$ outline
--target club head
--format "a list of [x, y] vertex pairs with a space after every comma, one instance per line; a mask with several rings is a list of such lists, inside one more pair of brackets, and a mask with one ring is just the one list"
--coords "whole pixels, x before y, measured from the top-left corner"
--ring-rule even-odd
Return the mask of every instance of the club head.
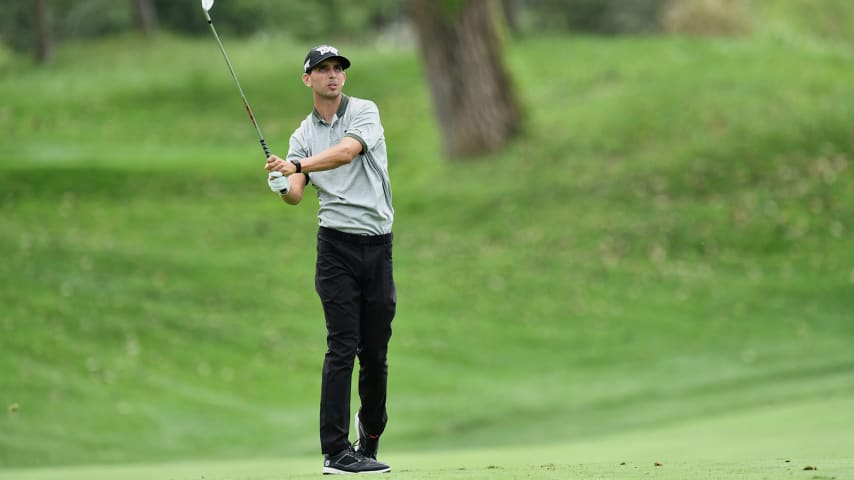
[[209, 10], [213, 7], [214, 1], [215, 0], [201, 0], [202, 8], [206, 11], [211, 11]]

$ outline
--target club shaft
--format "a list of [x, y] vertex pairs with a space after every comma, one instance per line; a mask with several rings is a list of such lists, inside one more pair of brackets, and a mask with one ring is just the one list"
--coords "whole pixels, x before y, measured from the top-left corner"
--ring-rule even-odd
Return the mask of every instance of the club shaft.
[[233, 67], [216, 30], [210, 17], [209, 13], [205, 10], [205, 15], [208, 23], [215, 38], [218, 46], [228, 67], [229, 71], [240, 94], [245, 108], [248, 114], [250, 119], [258, 134], [260, 142], [265, 154], [265, 158], [268, 158], [271, 154], [267, 146], [261, 130], [243, 91]]

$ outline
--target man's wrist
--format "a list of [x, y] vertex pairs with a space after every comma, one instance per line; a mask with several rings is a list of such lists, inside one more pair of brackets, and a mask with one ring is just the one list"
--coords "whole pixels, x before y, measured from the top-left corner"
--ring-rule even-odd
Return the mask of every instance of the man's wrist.
[[301, 173], [302, 171], [302, 166], [300, 161], [295, 159], [290, 159], [292, 160], [288, 160], [295, 166], [295, 173]]

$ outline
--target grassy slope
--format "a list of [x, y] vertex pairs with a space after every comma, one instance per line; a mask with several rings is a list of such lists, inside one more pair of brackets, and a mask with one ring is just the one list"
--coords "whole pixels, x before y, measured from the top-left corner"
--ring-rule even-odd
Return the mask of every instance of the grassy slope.
[[[349, 93], [376, 99], [382, 109], [393, 160], [400, 306], [392, 352], [390, 448], [437, 450], [539, 443], [556, 444], [629, 434], [731, 412], [750, 413], [800, 404], [839, 405], [854, 399], [854, 321], [852, 141], [852, 52], [836, 45], [819, 50], [780, 40], [603, 40], [550, 38], [525, 40], [514, 46], [509, 59], [529, 110], [529, 132], [506, 152], [475, 163], [442, 163], [426, 94], [414, 56], [355, 50]], [[251, 131], [213, 44], [164, 38], [149, 46], [130, 38], [63, 49], [55, 68], [43, 72], [18, 64], [1, 67], [16, 74], [0, 77], [0, 170], [0, 254], [0, 357], [6, 369], [0, 380], [0, 403], [21, 408], [0, 417], [0, 467], [313, 453], [323, 328], [312, 286], [314, 206], [285, 210], [266, 192]], [[281, 62], [267, 62], [263, 52], [298, 59], [305, 48], [262, 39], [228, 46], [272, 149], [281, 151], [292, 128], [310, 107], [298, 81], [283, 79]], [[850, 444], [829, 421], [811, 440]], [[553, 53], [561, 50], [571, 61], [556, 62]]]

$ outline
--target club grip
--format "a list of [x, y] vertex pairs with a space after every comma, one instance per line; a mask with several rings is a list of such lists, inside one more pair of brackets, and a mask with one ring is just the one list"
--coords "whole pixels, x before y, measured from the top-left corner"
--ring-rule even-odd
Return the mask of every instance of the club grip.
[[264, 139], [262, 138], [260, 141], [262, 147], [265, 153], [265, 159], [270, 157], [271, 155], [271, 153]]

